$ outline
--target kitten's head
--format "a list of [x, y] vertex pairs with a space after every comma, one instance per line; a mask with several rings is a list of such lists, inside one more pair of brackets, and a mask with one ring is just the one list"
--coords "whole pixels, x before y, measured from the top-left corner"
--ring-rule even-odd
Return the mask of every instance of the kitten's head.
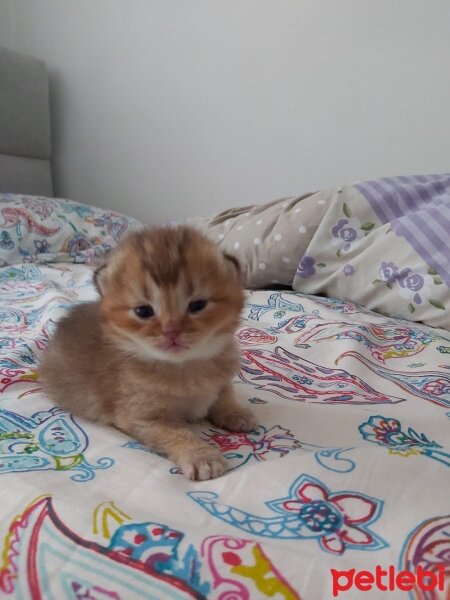
[[142, 358], [176, 362], [208, 358], [219, 353], [229, 341], [238, 326], [244, 299], [238, 262], [234, 259], [224, 254], [216, 245], [195, 229], [184, 226], [169, 228], [149, 228], [129, 234], [111, 254], [107, 263], [95, 273], [95, 283], [101, 296], [100, 307], [103, 328], [109, 337], [124, 350]]

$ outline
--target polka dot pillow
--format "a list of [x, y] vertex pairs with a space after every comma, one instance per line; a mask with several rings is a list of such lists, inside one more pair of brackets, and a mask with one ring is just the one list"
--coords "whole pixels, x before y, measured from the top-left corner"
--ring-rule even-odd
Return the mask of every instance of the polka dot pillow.
[[238, 259], [244, 274], [246, 288], [262, 288], [280, 285], [291, 286], [300, 259], [304, 254], [321, 221], [326, 210], [331, 191], [323, 192], [276, 200], [266, 204], [230, 209], [210, 218], [198, 219], [190, 219], [189, 223], [199, 227], [225, 251]]

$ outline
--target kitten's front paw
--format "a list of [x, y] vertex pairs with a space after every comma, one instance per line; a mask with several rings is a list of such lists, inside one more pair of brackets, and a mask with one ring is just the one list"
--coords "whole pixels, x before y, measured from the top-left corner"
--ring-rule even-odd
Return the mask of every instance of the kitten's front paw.
[[255, 430], [258, 426], [258, 422], [256, 418], [252, 413], [252, 412], [243, 408], [244, 409], [235, 410], [229, 413], [222, 414], [214, 419], [214, 424], [222, 428], [238, 432], [250, 432]]
[[191, 455], [186, 456], [184, 460], [180, 461], [179, 466], [186, 477], [192, 480], [200, 480], [200, 481], [212, 479], [219, 477], [227, 471], [227, 462], [216, 449], [206, 447], [204, 450], [195, 452]]

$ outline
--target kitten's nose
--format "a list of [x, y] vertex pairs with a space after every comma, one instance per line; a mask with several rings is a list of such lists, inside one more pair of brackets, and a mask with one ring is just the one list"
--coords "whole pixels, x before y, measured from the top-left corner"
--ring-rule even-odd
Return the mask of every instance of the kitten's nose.
[[163, 336], [169, 339], [174, 339], [178, 337], [180, 335], [181, 331], [179, 327], [176, 323], [172, 322], [168, 322], [167, 324], [163, 324], [162, 327], [162, 332]]

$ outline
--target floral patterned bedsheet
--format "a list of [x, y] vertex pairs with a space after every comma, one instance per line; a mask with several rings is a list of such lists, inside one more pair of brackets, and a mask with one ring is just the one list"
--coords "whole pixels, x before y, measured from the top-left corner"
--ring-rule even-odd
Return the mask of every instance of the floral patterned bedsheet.
[[[49, 404], [40, 389], [37, 364], [57, 320], [70, 304], [95, 298], [89, 265], [60, 262], [39, 265], [29, 261], [6, 265], [0, 271], [0, 598], [131, 600], [158, 598], [276, 599], [331, 600], [334, 582], [338, 598], [405, 598], [448, 599], [450, 594], [450, 333], [378, 315], [350, 303], [293, 292], [262, 291], [250, 292], [238, 336], [243, 352], [242, 369], [234, 384], [241, 402], [252, 406], [261, 424], [253, 434], [222, 432], [206, 423], [198, 425], [199, 435], [222, 450], [230, 465], [226, 476], [209, 482], [189, 482], [168, 461], [115, 430], [79, 420]], [[336, 571], [374, 571], [378, 567], [417, 572], [420, 567], [441, 576], [444, 590], [421, 591], [417, 585], [410, 592], [371, 590], [363, 593], [341, 576], [342, 590], [336, 587]]]

